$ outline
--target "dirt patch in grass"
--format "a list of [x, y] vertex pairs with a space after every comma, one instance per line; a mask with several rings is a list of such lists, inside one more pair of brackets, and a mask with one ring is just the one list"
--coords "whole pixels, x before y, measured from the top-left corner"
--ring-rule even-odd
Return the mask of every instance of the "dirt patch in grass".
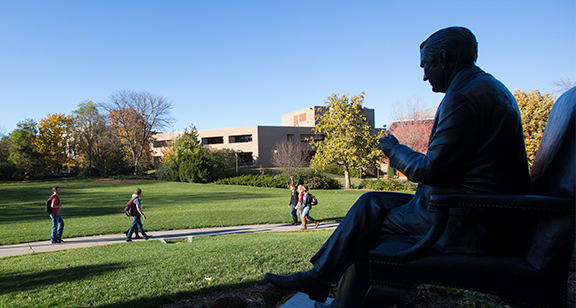
[[[161, 306], [161, 308], [278, 308], [293, 296], [294, 293], [282, 291], [269, 285], [265, 286], [255, 286], [243, 289], [237, 289], [212, 293], [212, 294], [197, 296], [189, 299], [185, 299], [175, 303]], [[510, 308], [501, 299], [494, 295], [456, 289], [439, 287], [428, 285], [422, 285], [406, 294], [406, 308], [460, 308], [475, 307], [498, 308]], [[576, 308], [575, 300], [576, 286], [576, 281], [572, 279], [568, 281], [568, 308]]]

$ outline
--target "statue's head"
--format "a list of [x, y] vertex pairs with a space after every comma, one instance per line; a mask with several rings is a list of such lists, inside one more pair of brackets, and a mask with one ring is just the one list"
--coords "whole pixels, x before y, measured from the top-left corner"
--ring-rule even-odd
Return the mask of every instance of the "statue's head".
[[430, 81], [434, 92], [446, 92], [447, 89], [454, 75], [460, 70], [475, 64], [477, 59], [477, 42], [475, 36], [469, 29], [462, 27], [449, 27], [436, 32], [420, 44], [421, 66], [424, 70], [424, 81]]

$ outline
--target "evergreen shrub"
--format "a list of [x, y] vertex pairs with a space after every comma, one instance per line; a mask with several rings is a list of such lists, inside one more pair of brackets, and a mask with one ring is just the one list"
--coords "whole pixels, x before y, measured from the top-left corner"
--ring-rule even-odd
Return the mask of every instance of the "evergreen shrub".
[[372, 179], [365, 179], [361, 181], [358, 188], [362, 188], [374, 190], [387, 191], [412, 191], [416, 190], [417, 184], [409, 181], [401, 181], [401, 180], [385, 178], [385, 179], [374, 180]]
[[218, 180], [213, 183], [217, 184], [234, 185], [239, 185], [261, 187], [283, 188], [287, 187], [287, 181], [285, 176], [255, 175], [246, 174], [240, 176], [227, 178]]

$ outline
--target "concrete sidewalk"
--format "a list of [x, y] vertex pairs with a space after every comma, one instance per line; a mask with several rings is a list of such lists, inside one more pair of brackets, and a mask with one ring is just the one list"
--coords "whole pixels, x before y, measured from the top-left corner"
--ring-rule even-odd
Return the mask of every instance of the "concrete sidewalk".
[[[43, 241], [0, 246], [0, 258], [4, 257], [35, 253], [55, 251], [61, 250], [122, 243], [126, 243], [124, 234], [112, 234], [110, 235], [102, 235], [73, 238], [64, 238], [64, 243], [52, 244], [48, 241]], [[293, 226], [290, 224], [270, 224], [268, 225], [254, 225], [227, 227], [190, 229], [185, 230], [157, 231], [147, 232], [148, 235], [152, 235], [151, 240], [158, 240], [162, 241], [185, 238], [191, 238], [199, 236], [211, 236], [231, 234], [239, 234], [263, 232], [272, 232], [295, 231], [299, 231], [299, 226]], [[317, 230], [326, 229], [333, 229], [337, 227], [338, 222], [321, 223]], [[133, 239], [133, 241], [144, 241], [144, 239]], [[308, 230], [315, 230], [313, 227]]]

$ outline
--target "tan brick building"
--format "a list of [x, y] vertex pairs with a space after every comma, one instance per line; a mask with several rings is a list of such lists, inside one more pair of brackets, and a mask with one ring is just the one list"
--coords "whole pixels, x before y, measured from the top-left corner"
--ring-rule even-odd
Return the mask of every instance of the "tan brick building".
[[[316, 140], [321, 140], [324, 136], [313, 133], [313, 129], [315, 125], [315, 115], [322, 111], [322, 107], [314, 106], [305, 109], [282, 115], [282, 126], [255, 126], [202, 130], [198, 130], [198, 137], [202, 145], [210, 148], [219, 149], [233, 149], [238, 155], [239, 164], [244, 166], [259, 167], [272, 167], [271, 159], [275, 144], [282, 140], [291, 140], [307, 144], [312, 136]], [[155, 140], [152, 146], [152, 154], [155, 166], [163, 155], [163, 147], [167, 146], [174, 140], [181, 136], [183, 132], [177, 132], [175, 133], [164, 133], [155, 135]], [[374, 109], [365, 109], [365, 113], [373, 128], [374, 118]], [[314, 150], [310, 148], [311, 153]]]

